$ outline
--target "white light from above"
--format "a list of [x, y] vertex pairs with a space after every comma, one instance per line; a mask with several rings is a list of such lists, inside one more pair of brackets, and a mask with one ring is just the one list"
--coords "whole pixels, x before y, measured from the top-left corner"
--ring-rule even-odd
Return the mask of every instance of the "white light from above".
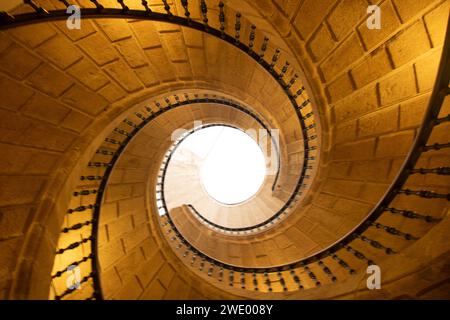
[[264, 154], [258, 145], [249, 135], [237, 129], [223, 126], [215, 126], [196, 131], [184, 140], [179, 147], [188, 149], [201, 159], [199, 168], [201, 181], [205, 189], [210, 196], [219, 202], [226, 204], [237, 204], [246, 201], [257, 193], [264, 181], [266, 173], [266, 167]]

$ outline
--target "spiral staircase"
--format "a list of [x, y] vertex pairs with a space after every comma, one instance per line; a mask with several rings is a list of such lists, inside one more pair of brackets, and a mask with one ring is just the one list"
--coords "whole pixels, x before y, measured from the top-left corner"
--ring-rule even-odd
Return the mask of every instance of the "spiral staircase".
[[[356, 6], [356, 1], [325, 1], [313, 8], [310, 1], [247, 1], [29, 0], [0, 16], [0, 82], [3, 88], [0, 125], [4, 157], [0, 223], [22, 231], [2, 236], [2, 259], [10, 261], [2, 270], [1, 291], [7, 299], [349, 299], [448, 298], [450, 271], [449, 212], [450, 197], [449, 110], [450, 44], [447, 1], [428, 1], [404, 11], [398, 1], [381, 1], [380, 6], [385, 13], [389, 35], [374, 34], [378, 43], [365, 43], [365, 54], [354, 58], [349, 43], [358, 37], [364, 40], [365, 11], [355, 18], [346, 10], [342, 24], [353, 18], [349, 30], [333, 28], [333, 15], [346, 6]], [[277, 170], [266, 178], [260, 191], [246, 202], [229, 206], [213, 201], [203, 190], [190, 165], [174, 156], [188, 135], [213, 125], [267, 132], [266, 142], [272, 145], [270, 164]], [[430, 47], [396, 50], [396, 45], [418, 25], [425, 26]], [[372, 265], [381, 266], [383, 283], [382, 290], [366, 289], [366, 267]], [[82, 29], [69, 30], [65, 26], [66, 8], [73, 4], [81, 6]], [[328, 49], [329, 58], [314, 48], [323, 29], [331, 30], [337, 49]], [[379, 51], [388, 50], [389, 72], [377, 67]], [[67, 286], [75, 268], [79, 270], [77, 287]], [[389, 20], [388, 9], [393, 5], [398, 25]], [[356, 72], [361, 69], [371, 71], [362, 81]], [[325, 18], [320, 24], [313, 12], [320, 12]], [[19, 210], [27, 211], [23, 227]], [[182, 128], [184, 133], [173, 139], [173, 133]], [[33, 151], [23, 154], [10, 146]], [[311, 20], [294, 19], [294, 13]], [[412, 76], [413, 89], [406, 83]], [[368, 102], [373, 93], [375, 106]], [[375, 60], [368, 68], [363, 62]]]

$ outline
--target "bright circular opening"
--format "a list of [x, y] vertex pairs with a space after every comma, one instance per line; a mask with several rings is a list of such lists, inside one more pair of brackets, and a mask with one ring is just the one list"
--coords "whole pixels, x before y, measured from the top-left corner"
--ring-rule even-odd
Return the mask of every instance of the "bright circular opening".
[[217, 201], [226, 204], [236, 204], [247, 200], [257, 193], [264, 181], [266, 172], [266, 167], [264, 154], [259, 146], [249, 135], [242, 131], [234, 128], [223, 126], [215, 126], [202, 129], [195, 132], [186, 138], [180, 146], [188, 149], [200, 158], [199, 166], [200, 172], [200, 178], [206, 192]]

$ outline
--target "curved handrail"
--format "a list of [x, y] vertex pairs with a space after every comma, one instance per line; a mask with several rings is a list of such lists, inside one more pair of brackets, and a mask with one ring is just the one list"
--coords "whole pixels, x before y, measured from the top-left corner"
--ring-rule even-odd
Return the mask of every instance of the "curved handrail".
[[[193, 248], [193, 251], [205, 258], [208, 262], [215, 263], [222, 267], [239, 272], [263, 273], [289, 270], [316, 262], [332, 254], [345, 247], [356, 238], [361, 238], [361, 234], [373, 225], [383, 212], [385, 212], [391, 202], [400, 192], [402, 188], [422, 153], [428, 150], [426, 144], [435, 125], [443, 122], [437, 118], [444, 99], [450, 92], [449, 88], [450, 76], [450, 22], [447, 27], [447, 37], [444, 45], [433, 91], [420, 129], [408, 154], [398, 174], [376, 206], [370, 212], [365, 219], [343, 237], [333, 244], [317, 253], [310, 256], [291, 263], [267, 268], [243, 267], [225, 263], [209, 256], [200, 251], [190, 244], [179, 232], [169, 217], [169, 222], [176, 233], [186, 245]], [[368, 238], [368, 242], [375, 246], [379, 245]], [[393, 252], [391, 248], [386, 248], [386, 252]], [[445, 197], [450, 200], [450, 194]], [[444, 120], [448, 121], [447, 116]]]
[[[320, 260], [344, 248], [353, 253], [358, 253], [360, 259], [361, 255], [347, 245], [357, 238], [361, 238], [375, 247], [380, 248], [379, 243], [360, 236], [364, 231], [373, 224], [383, 212], [388, 211], [394, 213], [396, 209], [387, 207], [390, 203], [401, 190], [408, 176], [413, 173], [413, 168], [422, 152], [448, 146], [442, 145], [426, 146], [426, 142], [433, 127], [441, 123], [437, 116], [444, 97], [449, 94], [448, 85], [450, 72], [449, 65], [449, 25], [447, 31], [447, 36], [444, 46], [436, 82], [423, 123], [415, 139], [413, 146], [403, 164], [401, 170], [383, 197], [366, 218], [356, 227], [344, 237], [329, 247], [314, 255], [289, 264], [267, 268], [246, 268], [223, 263], [205, 255], [193, 247], [191, 249], [217, 265], [241, 272], [263, 273], [291, 270]], [[253, 48], [252, 40], [248, 46], [241, 42], [237, 36], [233, 37], [221, 30], [212, 28], [206, 23], [202, 24], [193, 20], [172, 15], [152, 12], [148, 10], [102, 9], [82, 9], [82, 15], [92, 18], [133, 18], [173, 23], [202, 31], [224, 40], [245, 52], [262, 66], [277, 81], [288, 97], [298, 117], [303, 134], [305, 162], [300, 175], [300, 182], [305, 178], [308, 167], [307, 162], [310, 150], [308, 142], [313, 139], [308, 135], [301, 109], [311, 102], [307, 100], [300, 105], [296, 101], [305, 88], [300, 88], [295, 94], [291, 93], [295, 78], [286, 83], [283, 79], [285, 72], [284, 67], [280, 74], [274, 70], [273, 65], [277, 60], [274, 55], [271, 65], [265, 61], [264, 56], [268, 40], [263, 42], [262, 53], [258, 54]], [[98, 274], [98, 259], [96, 243], [99, 209], [111, 169], [128, 142], [128, 137], [121, 144], [118, 152], [114, 153], [110, 164], [100, 186], [95, 207], [92, 243], [93, 266], [95, 294], [97, 298], [102, 298]], [[31, 23], [66, 19], [67, 15], [64, 10], [45, 12], [36, 7], [37, 13], [24, 14], [13, 17], [4, 13], [0, 17], [0, 29], [5, 29], [16, 26]], [[407, 217], [418, 217], [415, 213], [406, 211], [402, 213]], [[181, 234], [177, 234], [181, 241], [189, 245]], [[304, 183], [299, 183], [294, 195]], [[149, 123], [144, 120], [140, 126]], [[341, 265], [345, 267], [345, 261]]]
[[[299, 105], [296, 100], [306, 89], [302, 86], [294, 91], [293, 87], [298, 77], [296, 73], [289, 81], [283, 80], [289, 65], [285, 64], [279, 74], [274, 67], [279, 59], [280, 51], [277, 49], [270, 63], [265, 60], [265, 54], [269, 39], [265, 36], [260, 52], [256, 52], [253, 48], [256, 26], [251, 26], [249, 46], [239, 40], [240, 24], [236, 23], [236, 33], [234, 37], [225, 32], [223, 25], [226, 16], [222, 12], [220, 18], [222, 27], [218, 30], [208, 25], [206, 15], [206, 6], [202, 8], [203, 24], [193, 20], [187, 14], [185, 18], [170, 13], [170, 7], [166, 8], [167, 14], [152, 12], [144, 0], [142, 3], [144, 10], [129, 10], [121, 0], [122, 9], [104, 8], [99, 1], [93, 1], [97, 8], [80, 8], [81, 16], [85, 18], [114, 18], [125, 19], [130, 18], [171, 23], [202, 31], [231, 44], [249, 56], [265, 69], [279, 85], [283, 89], [296, 113], [300, 125], [303, 138], [304, 154], [304, 163], [296, 187], [288, 201], [293, 201], [299, 192], [300, 188], [304, 185], [303, 180], [307, 178], [306, 171], [312, 168], [310, 153], [309, 141], [314, 140], [317, 136], [313, 135], [309, 136], [307, 131], [312, 128], [305, 125], [305, 120], [313, 116], [313, 112], [303, 115], [300, 110], [310, 104], [310, 100], [305, 100]], [[94, 280], [94, 298], [102, 299], [100, 280], [98, 276], [99, 267], [97, 241], [99, 215], [104, 193], [111, 171], [130, 138], [128, 136], [119, 146], [117, 150], [112, 154], [112, 158], [101, 180], [96, 197], [96, 204], [92, 206], [93, 211], [92, 226], [92, 237], [90, 237], [92, 254], [90, 256], [93, 271], [91, 275]], [[28, 24], [68, 19], [66, 10], [46, 10], [38, 5], [33, 0], [29, 0], [25, 3], [33, 8], [36, 12], [20, 14], [13, 16], [5, 12], [0, 12], [0, 31]], [[62, 2], [67, 5], [68, 1]]]

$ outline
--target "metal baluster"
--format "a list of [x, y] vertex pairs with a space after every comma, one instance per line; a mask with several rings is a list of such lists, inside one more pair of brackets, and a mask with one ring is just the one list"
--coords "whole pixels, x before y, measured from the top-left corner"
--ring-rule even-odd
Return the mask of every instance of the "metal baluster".
[[285, 89], [288, 90], [294, 85], [298, 78], [299, 77], [298, 74], [294, 74], [294, 75], [289, 82], [289, 83], [286, 84]]
[[253, 281], [254, 289], [255, 291], [259, 291], [258, 286], [257, 275], [254, 271], [253, 273]]
[[301, 104], [297, 107], [301, 110], [307, 107], [311, 102], [311, 100], [307, 99], [301, 103]]
[[236, 14], [235, 32], [235, 44], [238, 45], [240, 41], [240, 34], [241, 24], [240, 20], [241, 18], [241, 14], [242, 13], [238, 12]]
[[267, 272], [264, 272], [265, 282], [268, 288], [268, 291], [270, 292], [274, 291], [273, 290], [271, 286], [271, 282], [270, 280]]
[[355, 274], [356, 272], [355, 270], [350, 267], [347, 263], [335, 254], [332, 257], [333, 259], [337, 261], [339, 265], [343, 267], [344, 269], [348, 270], [350, 274]]
[[130, 135], [127, 131], [117, 128], [116, 128], [113, 130], [114, 132], [127, 137], [131, 137], [131, 133]]
[[104, 142], [105, 140], [105, 142], [117, 145], [121, 145], [122, 143], [122, 142], [115, 139], [109, 138], [105, 138]]
[[241, 272], [241, 288], [244, 289], [246, 288], [245, 275], [245, 273], [243, 272]]
[[99, 176], [90, 175], [86, 176], [81, 176], [80, 179], [82, 181], [88, 180], [89, 181], [93, 181], [102, 180], [102, 176]]
[[361, 260], [366, 261], [368, 265], [372, 265], [375, 264], [373, 260], [369, 259], [363, 254], [357, 250], [354, 249], [350, 246], [345, 246], [344, 248], [349, 252], [351, 253], [357, 258]]
[[251, 25], [251, 28], [249, 36], [249, 48], [248, 52], [250, 53], [253, 50], [254, 42], [256, 35], [256, 27], [255, 25]]
[[174, 96], [175, 102], [173, 106], [174, 107], [176, 107], [180, 105], [180, 97], [179, 99], [178, 95], [175, 94]]
[[305, 119], [305, 120], [313, 116], [313, 112], [310, 112], [308, 113], [304, 115], [303, 114], [303, 119]]
[[267, 50], [269, 39], [268, 37], [264, 37], [264, 39], [261, 47], [261, 51], [259, 55], [260, 61], [260, 62], [264, 60], [263, 59], [265, 55], [266, 50]]
[[124, 123], [130, 126], [130, 127], [137, 128], [137, 125], [135, 124], [131, 121], [127, 119], [124, 119], [123, 122]]
[[309, 267], [310, 266], [304, 266], [304, 269], [307, 273], [310, 278], [314, 281], [316, 286], [318, 287], [322, 285], [321, 284], [319, 280], [318, 282], [317, 276], [313, 273]]
[[63, 233], [67, 233], [71, 231], [78, 230], [85, 226], [91, 225], [93, 221], [91, 220], [80, 223], [78, 223], [73, 225], [70, 227], [63, 228], [61, 232]]
[[92, 194], [96, 194], [99, 192], [95, 189], [91, 189], [93, 190], [85, 190], [77, 191], [73, 192], [73, 196], [86, 196]]
[[287, 61], [286, 61], [284, 66], [283, 66], [281, 71], [278, 77], [279, 80], [281, 80], [284, 76], [288, 70], [290, 65], [291, 64]]
[[66, 8], [70, 6], [70, 5], [67, 0], [59, 0], [59, 2], [60, 2], [66, 6]]
[[224, 271], [222, 267], [219, 269], [219, 279], [217, 279], [221, 282], [223, 281], [223, 277]]
[[444, 122], [446, 122], [450, 121], [450, 114], [449, 114], [446, 116], [442, 117], [435, 120], [435, 124], [438, 125]]
[[146, 106], [144, 107], [145, 109], [150, 115], [151, 117], [154, 113], [154, 112], [150, 107]]
[[129, 10], [129, 7], [125, 5], [124, 0], [117, 0], [117, 2], [121, 5], [122, 9], [122, 12], [125, 13]]
[[87, 242], [92, 240], [92, 236], [91, 236], [87, 238], [83, 238], [82, 240], [75, 242], [71, 244], [65, 248], [58, 249], [56, 252], [56, 254], [62, 254], [66, 251], [68, 250], [72, 250]]
[[166, 105], [166, 109], [171, 109], [172, 107], [172, 105], [170, 100], [167, 96], [165, 99]]
[[295, 283], [298, 285], [299, 289], [304, 289], [303, 284], [302, 286], [301, 281], [299, 277], [296, 273], [294, 269], [291, 269], [290, 273]]
[[174, 15], [172, 14], [170, 9], [171, 9], [169, 4], [168, 4], [167, 0], [162, 0], [163, 4], [164, 4], [164, 8], [168, 15], [170, 16]]
[[450, 175], [450, 167], [440, 167], [436, 168], [419, 168], [410, 170], [410, 174], [429, 174], [446, 175]]
[[438, 143], [435, 143], [435, 144], [424, 146], [423, 149], [424, 152], [432, 150], [439, 150], [444, 148], [448, 148], [450, 147], [450, 143], [446, 143], [442, 144]]
[[414, 190], [406, 189], [402, 189], [398, 191], [399, 194], [412, 195], [417, 196], [428, 199], [439, 198], [445, 199], [450, 201], [450, 193], [446, 194], [442, 194], [431, 191], [425, 190]]
[[225, 34], [225, 17], [224, 8], [224, 4], [221, 0], [221, 2], [219, 2], [219, 10], [220, 8], [219, 19], [220, 25], [221, 37], [224, 38]]
[[305, 88], [303, 85], [293, 96], [293, 99], [296, 99], [298, 97], [304, 92]]
[[232, 286], [233, 288], [234, 284], [234, 271], [232, 270], [230, 270], [229, 275], [229, 286]]
[[68, 209], [67, 212], [69, 214], [76, 212], [81, 212], [85, 211], [89, 209], [94, 209], [96, 206], [96, 204], [88, 204], [90, 205], [85, 205], [77, 207], [72, 209]]
[[[87, 256], [83, 257], [82, 259], [69, 264], [69, 266], [77, 266], [86, 261], [93, 258], [93, 254], [92, 253]], [[66, 268], [64, 269], [59, 271], [52, 275], [52, 279], [61, 277], [64, 273], [68, 271], [68, 268]]]
[[211, 263], [209, 268], [208, 271], [208, 276], [211, 277], [213, 273], [214, 267], [212, 266], [215, 266]]
[[371, 222], [371, 226], [373, 226], [377, 228], [377, 229], [381, 229], [392, 235], [400, 236], [407, 240], [416, 240], [419, 238], [411, 235], [412, 234], [406, 233], [405, 233], [393, 227], [387, 226], [379, 223], [373, 222]]
[[288, 288], [286, 287], [286, 283], [283, 277], [281, 272], [278, 272], [277, 274], [279, 278], [280, 284], [282, 285], [283, 291], [288, 291]]
[[49, 14], [49, 12], [40, 6], [35, 3], [34, 0], [23, 0], [25, 4], [26, 4], [32, 7], [36, 12], [36, 13], [41, 14]]
[[147, 1], [146, 0], [142, 0], [141, 2], [145, 9], [147, 13], [152, 13], [152, 11], [149, 6]]
[[184, 9], [184, 14], [186, 17], [189, 23], [191, 21], [190, 14], [188, 7], [188, 0], [181, 0], [181, 3]]
[[337, 280], [336, 276], [334, 276], [334, 275], [330, 269], [322, 262], [324, 261], [319, 261], [318, 263], [319, 265], [327, 276], [330, 278], [332, 282], [336, 282]]
[[[60, 300], [64, 297], [78, 289], [74, 286], [73, 288], [66, 289], [63, 293], [59, 295], [55, 295], [55, 300]], [[86, 282], [91, 278], [93, 277], [94, 273], [95, 272], [91, 272], [90, 274], [82, 278], [78, 283], [80, 285]]]
[[443, 219], [439, 218], [436, 218], [429, 215], [424, 215], [413, 211], [407, 210], [398, 209], [390, 207], [385, 207], [384, 210], [389, 212], [395, 215], [401, 215], [404, 217], [411, 219], [420, 219], [425, 221], [429, 223], [441, 221]]
[[314, 123], [312, 124], [311, 124], [305, 127], [302, 131], [306, 132], [312, 129], [316, 128], [316, 124]]
[[356, 235], [356, 238], [360, 238], [361, 240], [370, 244], [373, 248], [384, 250], [386, 254], [392, 254], [396, 253], [394, 250], [388, 247], [386, 247], [379, 242], [375, 240], [365, 237], [367, 236], [360, 235]]
[[99, 0], [90, 0], [96, 7], [97, 11], [100, 11], [104, 9], [103, 5], [102, 5], [97, 1]]
[[144, 121], [146, 121], [146, 119], [141, 113], [137, 112], [133, 113], [135, 114], [135, 116]]
[[271, 65], [270, 63], [270, 68], [272, 71], [274, 67], [278, 60], [280, 56], [280, 51], [281, 53], [280, 49], [277, 48], [275, 51], [274, 56], [273, 54]]
[[208, 22], [207, 11], [208, 11], [207, 7], [206, 2], [205, 0], [201, 0], [200, 6], [201, 12], [203, 18], [203, 22], [206, 28], [208, 26]]
[[95, 168], [104, 167], [111, 167], [111, 163], [97, 162], [89, 162], [88, 165], [88, 167], [97, 167]]

